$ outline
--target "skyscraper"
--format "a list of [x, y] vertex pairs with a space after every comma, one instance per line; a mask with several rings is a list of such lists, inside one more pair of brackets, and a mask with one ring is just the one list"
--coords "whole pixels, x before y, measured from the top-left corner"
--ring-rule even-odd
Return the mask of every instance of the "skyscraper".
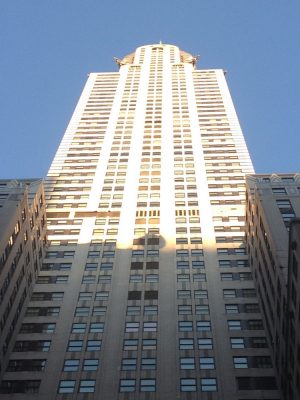
[[[45, 181], [49, 247], [22, 325], [26, 324], [26, 333], [21, 329], [11, 356], [12, 368], [8, 368], [1, 385], [1, 393], [22, 393], [22, 398], [57, 399], [65, 398], [136, 399], [279, 399], [273, 369], [244, 242], [245, 214], [245, 175], [254, 172], [226, 82], [223, 70], [196, 70], [197, 58], [173, 45], [156, 44], [141, 47], [121, 60], [116, 59], [120, 72], [91, 73]], [[42, 322], [44, 329], [36, 329]]]

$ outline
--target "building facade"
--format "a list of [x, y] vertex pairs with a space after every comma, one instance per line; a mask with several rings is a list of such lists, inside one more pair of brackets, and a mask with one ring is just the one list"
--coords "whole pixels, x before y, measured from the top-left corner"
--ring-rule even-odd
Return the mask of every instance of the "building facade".
[[46, 241], [46, 217], [44, 192], [41, 180], [0, 180], [0, 287], [0, 327], [1, 331], [0, 340], [0, 379], [7, 370], [14, 369], [15, 363], [13, 359], [7, 364], [17, 334], [20, 329], [26, 306], [31, 295], [32, 289], [42, 263]]
[[[45, 182], [49, 246], [23, 323], [48, 324], [51, 329], [30, 335], [19, 334], [12, 357], [45, 360], [37, 369], [22, 369], [22, 375], [11, 372], [5, 374], [1, 388], [3, 398], [75, 399], [231, 399], [279, 399], [272, 363], [245, 246], [245, 175], [254, 172], [226, 82], [223, 70], [197, 70], [195, 57], [173, 45], [156, 44], [141, 47], [121, 60], [116, 59], [120, 72], [90, 74], [78, 104], [51, 166]], [[14, 389], [13, 380], [26, 380], [30, 388], [20, 393]], [[34, 350], [26, 351], [28, 340]]]
[[300, 292], [298, 276], [299, 244], [299, 221], [293, 219], [300, 216], [300, 174], [273, 174], [271, 175], [256, 175], [247, 177], [247, 237], [248, 251], [268, 337], [273, 354], [273, 359], [283, 399], [295, 400], [300, 397], [300, 353], [299, 314]]

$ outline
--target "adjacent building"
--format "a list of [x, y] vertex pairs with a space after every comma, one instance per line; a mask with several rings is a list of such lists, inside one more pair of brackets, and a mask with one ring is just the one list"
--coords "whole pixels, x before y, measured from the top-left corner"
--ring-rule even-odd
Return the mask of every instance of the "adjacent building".
[[[8, 365], [9, 355], [13, 348], [16, 335], [20, 328], [26, 305], [31, 295], [32, 289], [42, 263], [46, 241], [46, 226], [45, 201], [42, 180], [0, 180], [0, 333], [0, 376], [4, 375], [5, 369], [18, 371], [18, 362], [12, 358]], [[28, 360], [21, 360], [24, 367]]]
[[273, 351], [273, 358], [283, 399], [295, 400], [300, 397], [300, 337], [299, 333], [300, 293], [298, 274], [299, 256], [299, 220], [294, 218], [300, 216], [300, 174], [277, 174], [265, 175], [247, 176], [247, 237], [248, 251], [263, 314], [270, 345]]
[[122, 399], [224, 399], [228, 400], [279, 399], [270, 350], [249, 263], [245, 239], [245, 175], [254, 172], [222, 69], [197, 70], [196, 65], [197, 58], [175, 46], [162, 43], [140, 47], [122, 59], [116, 59], [120, 71], [108, 73], [91, 73], [45, 180], [45, 188], [47, 205], [48, 247], [22, 326], [13, 349], [11, 360], [19, 360], [18, 369], [7, 368], [0, 388], [3, 399]]

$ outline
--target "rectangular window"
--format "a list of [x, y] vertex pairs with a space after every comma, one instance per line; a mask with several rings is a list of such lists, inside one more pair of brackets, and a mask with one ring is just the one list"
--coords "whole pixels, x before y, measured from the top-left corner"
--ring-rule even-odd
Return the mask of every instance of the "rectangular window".
[[100, 333], [104, 332], [104, 323], [102, 322], [95, 322], [90, 324], [89, 332], [92, 333]]
[[211, 325], [210, 321], [197, 321], [196, 323], [197, 331], [210, 331], [211, 329]]
[[198, 339], [198, 349], [213, 349], [213, 342], [212, 338], [202, 338]]
[[60, 380], [58, 389], [58, 393], [61, 394], [69, 394], [74, 392], [75, 385], [76, 381], [74, 380]]
[[189, 332], [193, 331], [193, 322], [191, 321], [179, 321], [178, 325], [179, 327], [179, 331], [182, 332]]
[[71, 372], [78, 371], [79, 366], [80, 362], [80, 360], [78, 359], [66, 359], [64, 362], [63, 371], [67, 372]]
[[157, 342], [156, 339], [143, 339], [142, 342], [142, 350], [156, 350], [157, 346]]
[[73, 323], [72, 326], [72, 328], [71, 332], [74, 333], [85, 333], [86, 327], [86, 323]]
[[138, 332], [139, 328], [139, 322], [127, 322], [125, 328], [125, 332], [129, 333], [132, 332]]
[[235, 349], [244, 348], [245, 348], [245, 339], [243, 338], [230, 338], [231, 348]]
[[80, 380], [79, 385], [78, 393], [93, 393], [95, 392], [95, 388], [96, 382], [95, 380]]
[[138, 339], [125, 339], [123, 343], [123, 350], [126, 351], [130, 351], [137, 350], [138, 348]]
[[122, 361], [121, 368], [123, 371], [126, 370], [136, 370], [137, 364], [137, 359], [135, 358], [123, 358]]
[[119, 391], [122, 392], [133, 392], [135, 391], [136, 383], [135, 379], [121, 379], [120, 382]]
[[86, 346], [86, 351], [97, 351], [101, 350], [102, 341], [100, 340], [88, 340]]
[[215, 364], [214, 357], [200, 357], [199, 360], [199, 365], [200, 369], [215, 369]]
[[154, 379], [141, 379], [140, 382], [140, 392], [155, 392], [156, 388], [156, 380]]
[[195, 392], [197, 391], [197, 387], [196, 380], [195, 378], [185, 378], [183, 379], [180, 380], [181, 387], [180, 385], [181, 391], [182, 392]]
[[194, 370], [195, 368], [195, 358], [191, 357], [184, 357], [180, 358], [180, 369], [183, 370]]
[[201, 390], [203, 392], [212, 392], [217, 391], [217, 379], [215, 378], [202, 378], [201, 380], [200, 378]]
[[179, 339], [179, 349], [182, 350], [193, 350], [194, 348], [194, 340], [192, 339]]
[[92, 358], [88, 358], [83, 360], [82, 371], [97, 371], [99, 363], [99, 360]]
[[248, 357], [233, 357], [234, 368], [239, 369], [243, 369], [248, 368]]
[[156, 370], [156, 359], [154, 358], [142, 358], [141, 361], [141, 369], [144, 370]]
[[83, 350], [82, 349], [83, 341], [81, 340], [70, 340], [68, 343], [67, 351], [74, 352]]

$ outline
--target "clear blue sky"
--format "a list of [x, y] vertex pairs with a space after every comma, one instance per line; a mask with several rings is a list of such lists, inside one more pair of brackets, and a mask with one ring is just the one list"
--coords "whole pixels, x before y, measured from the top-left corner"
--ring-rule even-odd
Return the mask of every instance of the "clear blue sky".
[[228, 72], [227, 78], [256, 172], [299, 172], [300, 143], [300, 0], [91, 0], [2, 0], [0, 6], [0, 69], [1, 169], [0, 178], [33, 177], [45, 177], [89, 72], [103, 72], [117, 70], [112, 56], [121, 57], [131, 52], [138, 46], [162, 41], [166, 43], [174, 44], [191, 53], [201, 55], [198, 68], [225, 68]]

